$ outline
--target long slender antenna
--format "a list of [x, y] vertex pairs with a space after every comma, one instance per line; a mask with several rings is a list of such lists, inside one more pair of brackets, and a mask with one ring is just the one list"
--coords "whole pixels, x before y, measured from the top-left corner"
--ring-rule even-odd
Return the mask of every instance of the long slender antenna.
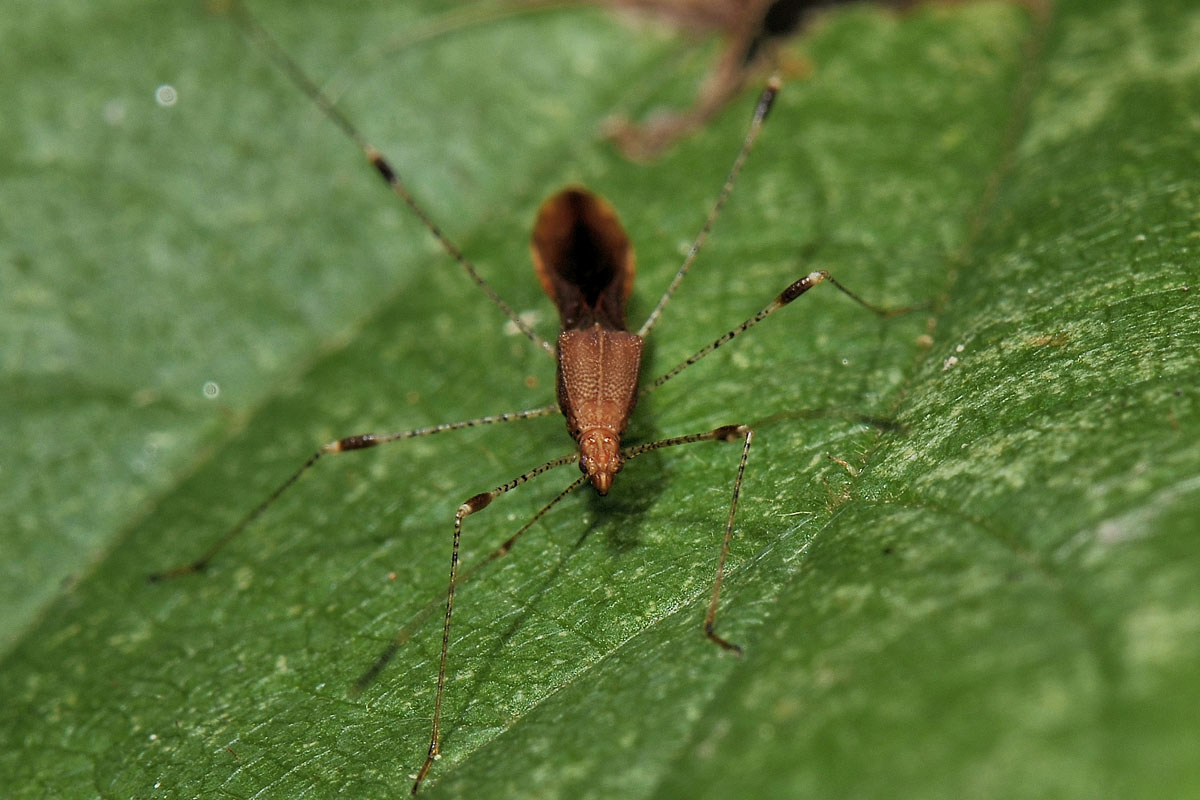
[[656, 306], [637, 332], [638, 336], [645, 338], [691, 267], [707, 238], [714, 223], [731, 193], [735, 182], [759, 135], [781, 86], [781, 80], [778, 75], [773, 75], [762, 91], [756, 104], [751, 123], [738, 154], [723, 185], [718, 198], [675, 276]]
[[283, 49], [239, 0], [233, 0], [231, 7], [233, 17], [244, 33], [342, 132], [359, 146], [369, 162], [398, 197], [403, 201], [446, 251], [467, 273], [471, 279], [510, 319], [524, 335], [552, 357], [556, 356], [556, 347], [540, 336], [498, 295], [454, 242], [445, 235], [415, 198], [395, 170], [384, 157], [349, 120]]

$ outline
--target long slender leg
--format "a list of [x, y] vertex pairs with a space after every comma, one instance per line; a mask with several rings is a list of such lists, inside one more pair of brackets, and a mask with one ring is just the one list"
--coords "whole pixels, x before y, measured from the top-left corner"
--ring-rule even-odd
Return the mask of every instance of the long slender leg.
[[706, 241], [713, 225], [720, 213], [732, 190], [737, 178], [757, 139], [781, 86], [781, 81], [778, 76], [772, 76], [760, 94], [751, 123], [738, 154], [729, 172], [715, 203], [677, 273], [653, 310], [637, 332], [638, 336], [645, 338], [691, 267], [698, 253]]
[[479, 273], [474, 265], [451, 239], [443, 233], [410, 191], [397, 172], [382, 155], [334, 104], [314, 82], [270, 35], [241, 2], [235, 0], [230, 4], [234, 19], [245, 34], [344, 134], [358, 145], [371, 165], [392, 190], [430, 232], [448, 254], [460, 265], [470, 278], [528, 339], [551, 356], [556, 356], [555, 346], [540, 336], [502, 299]]
[[211, 545], [203, 554], [187, 563], [149, 575], [149, 581], [154, 582], [195, 573], [204, 570], [215, 556], [264, 512], [307, 471], [324, 456], [373, 447], [378, 445], [488, 424], [540, 417], [560, 413], [556, 404], [544, 407], [441, 424], [412, 430], [380, 434], [361, 434], [341, 438], [325, 445], [311, 456], [277, 488]]
[[728, 342], [756, 325], [767, 317], [789, 304], [813, 287], [827, 281], [841, 292], [862, 306], [881, 317], [887, 318], [912, 311], [914, 307], [892, 308], [884, 308], [869, 303], [844, 286], [825, 270], [817, 270], [794, 282], [786, 288], [768, 305], [751, 317], [677, 365], [640, 390], [640, 394], [646, 394], [655, 390], [681, 372]]
[[653, 450], [703, 441], [715, 441], [732, 442], [742, 440], [743, 444], [733, 488], [730, 506], [715, 575], [710, 603], [704, 622], [704, 635], [723, 649], [741, 656], [742, 648], [715, 633], [716, 615], [726, 562], [730, 546], [746, 464], [753, 438], [753, 429], [744, 425], [726, 425], [708, 432], [681, 436], [629, 447], [623, 454], [627, 460]]
[[[456, 578], [454, 583], [455, 589], [465, 583], [479, 571], [508, 553], [520, 538], [550, 510], [568, 495], [584, 483], [586, 476], [582, 475], [545, 505], [515, 533], [478, 563], [463, 571]], [[414, 629], [421, 624], [438, 605], [441, 600], [435, 600], [427, 605], [395, 635], [384, 651], [378, 656], [376, 660], [354, 683], [352, 688], [353, 692], [358, 693], [366, 689], [390, 662], [403, 644], [408, 641]]]
[[[440, 756], [440, 729], [451, 624], [457, 575], [458, 555], [463, 519], [485, 508], [499, 496], [549, 470], [578, 461], [580, 455], [576, 452], [549, 461], [489, 491], [478, 494], [465, 501], [457, 510], [455, 516], [450, 569], [441, 650], [430, 745], [427, 757], [413, 784], [411, 794], [415, 795], [434, 762]], [[554, 504], [585, 482], [587, 476], [580, 476], [549, 505]]]

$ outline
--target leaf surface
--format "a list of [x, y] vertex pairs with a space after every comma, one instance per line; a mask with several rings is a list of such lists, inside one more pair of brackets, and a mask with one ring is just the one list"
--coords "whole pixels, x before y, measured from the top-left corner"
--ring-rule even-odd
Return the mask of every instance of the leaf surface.
[[[809, 80], [790, 82], [711, 242], [653, 335], [647, 372], [662, 372], [759, 309], [795, 278], [822, 267], [875, 303], [929, 307], [882, 321], [823, 286], [643, 400], [630, 434], [636, 441], [749, 422], [757, 429], [717, 629], [747, 649], [743, 660], [723, 656], [700, 635], [738, 452], [731, 445], [697, 444], [632, 461], [606, 499], [578, 492], [536, 525], [509, 556], [464, 585], [456, 605], [441, 759], [427, 788], [430, 797], [1187, 796], [1198, 792], [1200, 579], [1192, 547], [1200, 487], [1196, 274], [1198, 13], [1185, 3], [1061, 3], [1043, 27], [1007, 4], [932, 7], [901, 17], [865, 8], [834, 14], [793, 49], [817, 67]], [[2, 32], [6, 106], [0, 304], [5, 506], [0, 784], [15, 797], [302, 797], [403, 795], [427, 745], [452, 514], [460, 502], [570, 448], [559, 418], [492, 426], [324, 460], [199, 577], [149, 586], [146, 573], [194, 557], [325, 441], [351, 433], [401, 429], [542, 405], [553, 397], [553, 363], [517, 335], [371, 174], [358, 152], [216, 11], [81, 8], [68, 17], [28, 2]], [[617, 206], [639, 251], [633, 319], [653, 307], [714, 198], [749, 119], [750, 94], [656, 166], [625, 164], [597, 136], [609, 113], [684, 104], [705, 62], [668, 35], [574, 8], [436, 31], [454, 2], [327, 6], [254, 4], [265, 25], [384, 152], [503, 297], [551, 337], [555, 317], [528, 270], [527, 230], [540, 198], [569, 181], [585, 182]], [[575, 476], [570, 469], [546, 475], [467, 520], [463, 562], [479, 561]], [[361, 697], [347, 689], [397, 631], [417, 619], [413, 638]], [[174, 105], [155, 102], [161, 85], [175, 88]]]

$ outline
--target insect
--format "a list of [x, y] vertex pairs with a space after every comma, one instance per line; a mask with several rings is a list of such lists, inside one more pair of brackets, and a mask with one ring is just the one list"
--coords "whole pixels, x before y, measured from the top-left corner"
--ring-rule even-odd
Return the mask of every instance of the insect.
[[[628, 160], [644, 163], [657, 160], [676, 144], [708, 124], [752, 82], [778, 68], [793, 76], [808, 75], [815, 65], [780, 52], [785, 42], [805, 33], [833, 8], [863, 2], [859, 0], [578, 0], [574, 5], [591, 5], [619, 12], [622, 17], [641, 17], [665, 24], [690, 37], [720, 36], [721, 48], [697, 89], [689, 107], [680, 109], [658, 108], [638, 122], [621, 112], [611, 115], [602, 128]], [[559, 9], [566, 4], [559, 0], [507, 0], [501, 4], [485, 3], [463, 7], [458, 13], [404, 39], [406, 45], [455, 30], [528, 13]], [[905, 14], [916, 9], [924, 0], [871, 0], [871, 4]], [[1050, 0], [1012, 0], [1015, 4], [1025, 6], [1033, 16], [1045, 17]], [[940, 4], [965, 3], [973, 0], [939, 0]]]
[[[240, 4], [232, 5], [233, 15], [244, 32], [363, 152], [373, 169], [475, 283], [530, 341], [557, 359], [557, 402], [553, 405], [393, 433], [368, 433], [343, 437], [320, 448], [258, 505], [195, 560], [150, 577], [155, 581], [202, 571], [220, 551], [249, 526], [322, 457], [470, 427], [562, 414], [578, 450], [541, 464], [492, 489], [467, 498], [455, 511], [440, 655], [429, 748], [411, 790], [416, 793], [440, 754], [442, 718], [456, 587], [460, 584], [459, 549], [464, 521], [506, 493], [548, 471], [575, 463], [582, 473], [483, 562], [504, 556], [533, 524], [568, 495], [588, 482], [603, 496], [627, 462], [653, 450], [709, 441], [741, 444], [708, 610], [702, 626], [706, 637], [723, 650], [740, 655], [742, 648], [716, 633], [716, 615], [744, 475], [755, 432], [746, 424], [728, 424], [706, 431], [628, 446], [621, 440], [638, 400], [824, 281], [864, 307], [884, 317], [896, 313], [868, 304], [824, 271], [814, 271], [788, 285], [767, 306], [651, 382], [640, 383], [643, 343], [693, 264], [764, 125], [780, 87], [778, 79], [769, 80], [758, 99], [748, 131], [715, 202], [683, 262], [651, 313], [636, 331], [628, 330], [625, 305], [633, 289], [634, 265], [632, 245], [611, 204], [582, 186], [569, 186], [550, 196], [540, 207], [530, 241], [536, 276], [559, 313], [561, 329], [554, 344], [543, 339], [501, 299], [457, 246], [437, 226], [409, 190], [399, 174]], [[360, 687], [374, 678], [395, 652], [395, 646], [383, 654], [359, 682]]]

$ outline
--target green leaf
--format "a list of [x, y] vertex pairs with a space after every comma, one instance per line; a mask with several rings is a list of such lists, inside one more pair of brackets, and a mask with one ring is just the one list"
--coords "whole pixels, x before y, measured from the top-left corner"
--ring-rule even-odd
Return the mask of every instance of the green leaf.
[[[1042, 26], [1011, 5], [930, 6], [901, 17], [863, 7], [833, 14], [792, 51], [816, 65], [811, 79], [789, 83], [710, 243], [654, 333], [646, 372], [660, 373], [759, 309], [796, 277], [823, 268], [873, 302], [929, 308], [882, 321], [822, 286], [644, 400], [629, 435], [631, 442], [746, 422], [756, 429], [717, 630], [747, 649], [742, 660], [719, 653], [701, 634], [738, 448], [698, 443], [631, 461], [608, 497], [573, 494], [457, 594], [440, 759], [423, 791], [434, 797], [1184, 797], [1199, 793], [1200, 579], [1193, 542], [1200, 487], [1196, 287], [1200, 14], [1187, 3], [1061, 3]], [[67, 9], [15, 2], [0, 33], [4, 102], [0, 318], [3, 588], [0, 592], [0, 786], [13, 797], [403, 796], [428, 744], [452, 514], [460, 502], [570, 448], [560, 418], [488, 426], [325, 459], [199, 576], [148, 586], [147, 573], [194, 557], [328, 439], [540, 406], [553, 396], [553, 363], [517, 335], [371, 174], [357, 150], [216, 11], [135, 4]], [[639, 249], [633, 320], [650, 311], [712, 202], [748, 122], [752, 93], [654, 167], [623, 163], [597, 134], [609, 113], [684, 104], [706, 63], [668, 35], [576, 8], [502, 18], [433, 35], [453, 1], [343, 8], [255, 3], [266, 26], [382, 150], [505, 299], [553, 336], [555, 317], [528, 269], [527, 234], [539, 200], [568, 181], [584, 182], [615, 203]], [[478, 562], [577, 475], [568, 468], [539, 478], [466, 521], [463, 563]], [[391, 664], [360, 697], [348, 689], [397, 631], [432, 609]], [[174, 87], [175, 105], [154, 102], [160, 85]]]

